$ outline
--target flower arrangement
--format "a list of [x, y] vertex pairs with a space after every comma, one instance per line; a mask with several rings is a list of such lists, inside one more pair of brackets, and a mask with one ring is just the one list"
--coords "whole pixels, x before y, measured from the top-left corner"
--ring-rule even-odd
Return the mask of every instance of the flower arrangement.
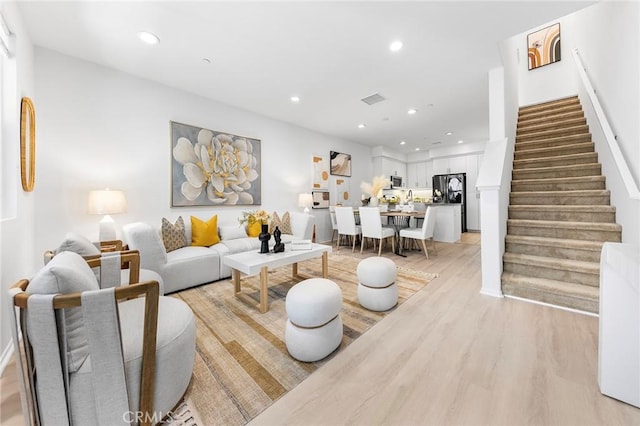
[[257, 210], [255, 211], [246, 211], [242, 212], [242, 216], [239, 220], [240, 224], [247, 223], [249, 226], [257, 222], [261, 224], [268, 224], [271, 217], [269, 213], [264, 210]]
[[365, 182], [361, 182], [360, 188], [364, 193], [369, 195], [373, 197], [377, 197], [381, 190], [391, 185], [391, 180], [383, 175], [373, 177], [372, 183]]

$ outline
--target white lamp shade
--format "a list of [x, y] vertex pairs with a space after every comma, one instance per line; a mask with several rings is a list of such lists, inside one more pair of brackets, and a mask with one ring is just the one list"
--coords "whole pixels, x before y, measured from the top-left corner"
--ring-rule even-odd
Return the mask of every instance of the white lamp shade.
[[126, 212], [127, 206], [126, 200], [123, 192], [119, 190], [111, 190], [108, 189], [104, 190], [90, 190], [88, 206], [89, 214], [101, 214], [105, 215], [122, 213]]
[[304, 207], [308, 208], [313, 206], [313, 198], [311, 193], [301, 193], [303, 194], [299, 194], [298, 203], [299, 207]]

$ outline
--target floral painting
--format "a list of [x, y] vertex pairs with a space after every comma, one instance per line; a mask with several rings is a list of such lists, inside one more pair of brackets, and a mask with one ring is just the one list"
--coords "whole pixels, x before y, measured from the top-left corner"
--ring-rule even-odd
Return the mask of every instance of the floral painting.
[[260, 140], [219, 132], [175, 122], [171, 122], [172, 160], [172, 206], [255, 205], [261, 205], [261, 162]]

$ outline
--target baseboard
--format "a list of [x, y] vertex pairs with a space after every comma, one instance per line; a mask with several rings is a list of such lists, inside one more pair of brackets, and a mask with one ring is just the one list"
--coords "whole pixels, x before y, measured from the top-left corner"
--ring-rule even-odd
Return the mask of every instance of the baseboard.
[[482, 289], [481, 288], [480, 294], [498, 298], [502, 298], [505, 297], [501, 291], [493, 291]]
[[13, 354], [14, 350], [13, 340], [12, 339], [4, 350], [3, 349], [2, 355], [0, 359], [0, 376], [2, 376], [6, 367], [9, 363]]
[[519, 297], [510, 295], [506, 295], [503, 297], [530, 303], [554, 308], [584, 315], [599, 318], [599, 314], [561, 306], [539, 301]]

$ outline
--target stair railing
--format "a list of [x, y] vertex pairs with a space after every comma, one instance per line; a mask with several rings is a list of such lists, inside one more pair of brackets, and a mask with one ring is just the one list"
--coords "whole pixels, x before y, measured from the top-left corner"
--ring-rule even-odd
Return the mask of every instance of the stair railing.
[[[587, 74], [586, 69], [581, 59], [577, 48], [573, 48], [571, 52], [578, 72], [579, 80], [582, 84], [580, 88], [580, 98], [588, 120], [592, 116], [599, 125], [601, 129], [594, 129], [590, 122], [590, 128], [593, 134], [595, 130], [601, 130], [602, 136], [606, 142], [614, 164], [630, 199], [640, 200], [640, 192], [623, 154], [618, 144], [615, 136], [593, 86]], [[602, 140], [594, 136], [594, 142], [598, 145], [598, 140]], [[612, 173], [605, 173], [608, 179]], [[607, 166], [603, 161], [603, 167]], [[589, 102], [585, 102], [588, 98]]]

